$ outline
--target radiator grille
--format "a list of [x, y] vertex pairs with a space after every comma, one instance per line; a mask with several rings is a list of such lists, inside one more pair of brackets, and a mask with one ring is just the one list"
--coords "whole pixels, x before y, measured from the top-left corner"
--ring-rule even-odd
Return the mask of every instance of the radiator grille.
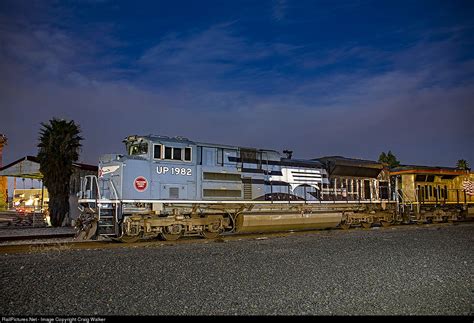
[[206, 197], [241, 197], [241, 190], [231, 190], [211, 189], [204, 189], [203, 192], [203, 196]]
[[206, 180], [211, 180], [230, 181], [241, 182], [241, 176], [240, 174], [220, 173], [208, 172], [204, 172], [203, 175], [203, 179]]
[[179, 199], [179, 188], [175, 187], [171, 187], [170, 189], [169, 187], [169, 198], [172, 199]]

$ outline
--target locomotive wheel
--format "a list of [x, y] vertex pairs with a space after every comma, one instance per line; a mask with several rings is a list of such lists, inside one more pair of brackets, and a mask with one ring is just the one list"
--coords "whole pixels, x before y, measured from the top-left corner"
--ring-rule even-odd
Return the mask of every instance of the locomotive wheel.
[[181, 237], [182, 233], [182, 226], [178, 224], [174, 224], [176, 225], [171, 225], [164, 228], [163, 232], [160, 233], [161, 238], [164, 240], [169, 241], [173, 241], [177, 240]]
[[220, 234], [220, 232], [212, 232], [205, 230], [207, 231], [202, 231], [201, 234], [204, 238], [209, 239], [213, 239], [217, 238]]
[[201, 232], [201, 234], [204, 238], [209, 239], [213, 239], [217, 238], [220, 234], [221, 233], [219, 229], [220, 226], [219, 223], [214, 223], [216, 224], [212, 224], [208, 225], [206, 229]]
[[383, 228], [384, 227], [388, 227], [392, 224], [391, 223], [390, 221], [385, 221], [384, 220], [380, 221], [380, 222]]
[[347, 223], [341, 223], [340, 226], [342, 229], [347, 230], [351, 227], [351, 224]]
[[167, 233], [161, 232], [163, 233], [160, 233], [161, 238], [166, 241], [174, 241], [178, 240], [181, 236], [181, 234], [175, 234]]
[[361, 224], [363, 228], [368, 229], [371, 227], [371, 223], [367, 222], [362, 222]]
[[134, 236], [130, 236], [126, 235], [122, 236], [119, 240], [122, 242], [127, 243], [133, 243], [138, 242], [141, 238], [141, 234]]

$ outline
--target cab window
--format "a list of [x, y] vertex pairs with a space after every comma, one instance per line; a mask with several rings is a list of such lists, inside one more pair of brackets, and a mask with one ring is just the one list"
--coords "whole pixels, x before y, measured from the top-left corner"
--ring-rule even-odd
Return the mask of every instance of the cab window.
[[185, 152], [184, 159], [186, 161], [191, 161], [191, 148], [189, 147], [187, 148], [185, 148]]
[[173, 159], [176, 160], [182, 160], [182, 153], [181, 155], [182, 151], [181, 148], [173, 148]]
[[156, 159], [161, 159], [162, 157], [162, 145], [154, 145], [154, 153], [153, 158]]
[[145, 142], [141, 142], [139, 143], [135, 143], [131, 145], [129, 151], [129, 155], [140, 155], [147, 154], [148, 152], [148, 144]]
[[192, 157], [191, 156], [191, 148], [189, 147], [184, 148], [172, 147], [165, 146], [164, 149], [164, 159], [172, 160], [185, 161], [191, 161]]
[[163, 158], [168, 159], [172, 159], [172, 147], [165, 147], [165, 157]]

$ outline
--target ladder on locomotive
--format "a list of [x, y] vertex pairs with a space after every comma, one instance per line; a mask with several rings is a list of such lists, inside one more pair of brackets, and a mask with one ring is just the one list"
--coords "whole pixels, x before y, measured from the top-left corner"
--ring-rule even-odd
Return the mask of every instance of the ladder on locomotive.
[[112, 180], [108, 179], [109, 180], [104, 180], [98, 181], [98, 190], [100, 198], [100, 202], [97, 206], [98, 222], [98, 235], [105, 236], [115, 236], [117, 231], [118, 224], [118, 220], [117, 216], [119, 211], [119, 204], [118, 200], [117, 193], [113, 184]]
[[84, 198], [95, 200], [95, 202], [89, 202], [89, 209], [96, 215], [97, 221], [97, 234], [103, 236], [113, 236], [117, 233], [118, 221], [117, 217], [119, 210], [119, 204], [116, 190], [111, 180], [98, 180], [97, 176], [93, 175], [86, 175], [83, 181], [84, 185], [84, 192], [82, 196]]
[[399, 203], [397, 212], [402, 216], [405, 214], [409, 215], [408, 216], [408, 220], [409, 222], [414, 221], [416, 221], [416, 215], [414, 211], [413, 201], [411, 200], [403, 190], [400, 190], [400, 192], [397, 192]]

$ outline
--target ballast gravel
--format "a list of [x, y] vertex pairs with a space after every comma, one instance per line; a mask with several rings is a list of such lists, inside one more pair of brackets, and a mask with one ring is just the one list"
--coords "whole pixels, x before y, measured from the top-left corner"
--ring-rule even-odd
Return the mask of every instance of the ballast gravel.
[[330, 230], [279, 237], [266, 237], [211, 241], [207, 243], [170, 244], [97, 250], [69, 250], [65, 246], [27, 254], [0, 254], [0, 314], [4, 315], [474, 315], [474, 223], [465, 223], [444, 226], [410, 226], [393, 229], [376, 229]]

